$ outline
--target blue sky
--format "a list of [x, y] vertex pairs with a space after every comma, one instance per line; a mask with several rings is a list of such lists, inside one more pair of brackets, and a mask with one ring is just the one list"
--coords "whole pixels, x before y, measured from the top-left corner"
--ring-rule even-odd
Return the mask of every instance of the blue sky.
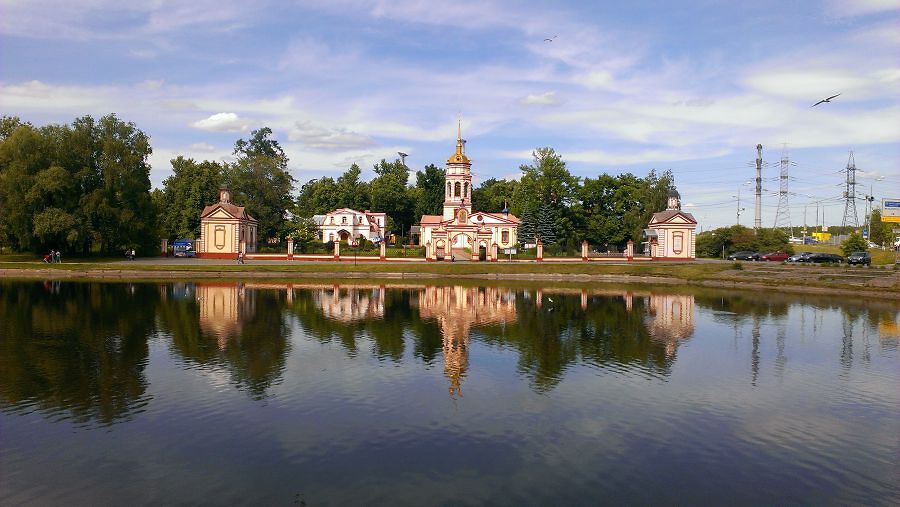
[[[0, 112], [41, 124], [115, 112], [152, 136], [151, 179], [157, 187], [170, 172], [169, 160], [178, 155], [227, 161], [235, 140], [266, 124], [290, 155], [292, 175], [300, 182], [325, 175], [336, 176], [357, 161], [371, 177], [372, 163], [406, 151], [411, 169], [444, 162], [454, 149], [457, 118], [461, 118], [476, 179], [515, 177], [536, 146], [553, 146], [577, 176], [672, 169], [686, 207], [698, 217], [703, 228], [734, 224], [740, 189], [743, 225], [753, 225], [753, 164], [756, 143], [764, 144], [763, 226], [775, 223], [778, 163], [785, 145], [792, 161], [790, 187], [792, 223], [815, 223], [816, 200], [824, 200], [826, 224], [841, 223], [842, 170], [852, 148], [859, 170], [859, 193], [900, 198], [900, 0], [831, 0], [800, 2], [641, 1], [623, 2], [333, 0], [285, 2], [212, 0], [125, 2], [108, 0], [48, 1], [0, 0]], [[816, 100], [841, 92], [832, 103], [809, 108]]]

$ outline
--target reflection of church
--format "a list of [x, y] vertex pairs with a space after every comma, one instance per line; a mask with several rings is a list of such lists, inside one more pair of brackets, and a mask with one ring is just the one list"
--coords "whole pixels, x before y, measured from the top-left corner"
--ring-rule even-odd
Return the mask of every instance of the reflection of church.
[[426, 247], [426, 258], [430, 261], [441, 259], [464, 258], [468, 257], [465, 251], [471, 252], [472, 260], [478, 260], [480, 248], [485, 248], [485, 260], [497, 260], [498, 248], [513, 248], [517, 243], [517, 234], [519, 219], [505, 210], [501, 213], [492, 213], [473, 211], [471, 197], [473, 190], [472, 186], [471, 163], [464, 150], [465, 142], [458, 131], [458, 139], [455, 153], [448, 159], [445, 180], [445, 196], [442, 215], [422, 215], [420, 222], [420, 245]]
[[461, 380], [465, 375], [468, 368], [469, 354], [469, 339], [472, 326], [498, 323], [515, 322], [517, 315], [514, 292], [508, 289], [493, 287], [427, 286], [419, 296], [419, 309], [422, 319], [435, 319], [440, 325], [443, 342], [444, 370], [445, 375], [450, 381], [449, 393], [453, 395], [461, 392]]
[[649, 311], [651, 318], [649, 329], [651, 336], [656, 340], [665, 344], [667, 357], [673, 355], [680, 341], [692, 337], [694, 330], [693, 318], [694, 308], [694, 295], [664, 294], [651, 294], [649, 298]]
[[256, 311], [256, 301], [255, 292], [245, 290], [244, 284], [230, 283], [197, 283], [196, 288], [196, 296], [199, 307], [199, 323], [202, 330], [216, 337], [219, 348], [224, 348], [228, 340], [240, 334], [243, 322], [252, 317]]

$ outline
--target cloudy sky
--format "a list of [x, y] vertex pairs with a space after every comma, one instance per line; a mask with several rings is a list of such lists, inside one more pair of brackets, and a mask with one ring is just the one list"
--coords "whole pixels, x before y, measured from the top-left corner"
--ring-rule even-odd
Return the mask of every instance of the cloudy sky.
[[[734, 224], [740, 189], [743, 225], [753, 225], [753, 165], [756, 143], [764, 144], [763, 225], [774, 224], [778, 186], [778, 164], [785, 149], [790, 158], [792, 223], [815, 223], [816, 200], [824, 200], [827, 224], [841, 223], [844, 168], [852, 148], [859, 170], [859, 192], [880, 198], [900, 196], [900, 0], [626, 2], [374, 0], [245, 1], [217, 0], [123, 2], [115, 0], [0, 0], [0, 110], [40, 125], [115, 112], [152, 136], [152, 181], [157, 187], [170, 172], [169, 160], [179, 154], [201, 159], [228, 159], [235, 140], [264, 125], [271, 127], [291, 158], [290, 169], [299, 182], [344, 171], [355, 161], [370, 171], [373, 162], [406, 151], [410, 168], [443, 163], [452, 151], [459, 117], [477, 179], [515, 177], [536, 146], [555, 147], [577, 176], [672, 169], [684, 201], [706, 228]], [[832, 103], [809, 108], [816, 100], [841, 92]]]

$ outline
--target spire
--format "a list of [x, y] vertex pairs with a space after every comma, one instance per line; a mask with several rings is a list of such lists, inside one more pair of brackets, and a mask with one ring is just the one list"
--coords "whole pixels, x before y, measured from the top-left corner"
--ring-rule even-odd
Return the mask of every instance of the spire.
[[462, 163], [469, 164], [471, 163], [465, 153], [464, 147], [465, 143], [461, 136], [461, 120], [458, 120], [458, 130], [456, 150], [454, 154], [448, 159], [448, 164], [458, 163]]

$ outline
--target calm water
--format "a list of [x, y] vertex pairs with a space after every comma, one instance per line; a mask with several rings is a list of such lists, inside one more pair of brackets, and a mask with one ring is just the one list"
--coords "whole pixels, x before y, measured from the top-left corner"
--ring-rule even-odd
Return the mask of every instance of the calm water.
[[348, 505], [679, 503], [726, 504], [896, 504], [900, 499], [900, 374], [898, 306], [890, 301], [842, 306], [842, 300], [762, 294], [663, 292], [652, 290], [316, 285], [245, 283], [107, 284], [0, 282], [0, 504], [189, 504]]

